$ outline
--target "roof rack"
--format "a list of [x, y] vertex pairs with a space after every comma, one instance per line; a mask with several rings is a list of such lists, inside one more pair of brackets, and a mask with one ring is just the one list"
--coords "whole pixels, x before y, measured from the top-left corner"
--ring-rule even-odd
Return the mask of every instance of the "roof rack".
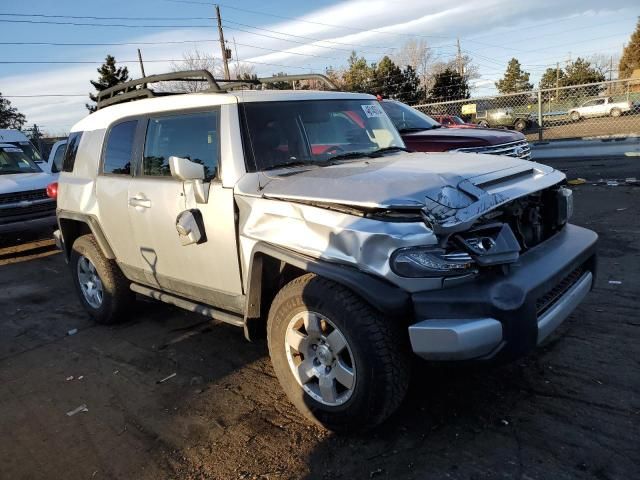
[[148, 76], [113, 86], [98, 93], [97, 98], [97, 109], [103, 108], [112, 105], [126, 102], [132, 100], [157, 96], [152, 89], [147, 88], [147, 83], [152, 83], [178, 81], [207, 81], [209, 85], [209, 91], [220, 92], [222, 91], [212, 74], [206, 70], [195, 70], [191, 71], [184, 71]]
[[256, 86], [266, 84], [280, 82], [293, 82], [301, 80], [319, 80], [332, 90], [338, 90], [337, 86], [327, 77], [321, 74], [281, 75], [271, 77], [241, 80], [232, 80], [216, 79], [208, 70], [194, 70], [192, 71], [184, 71], [148, 76], [113, 86], [98, 93], [96, 110], [113, 105], [144, 98], [150, 98], [162, 95], [178, 94], [184, 92], [155, 92], [146, 85], [151, 83], [185, 81], [206, 81], [209, 86], [205, 91], [211, 93], [224, 93], [235, 88]]

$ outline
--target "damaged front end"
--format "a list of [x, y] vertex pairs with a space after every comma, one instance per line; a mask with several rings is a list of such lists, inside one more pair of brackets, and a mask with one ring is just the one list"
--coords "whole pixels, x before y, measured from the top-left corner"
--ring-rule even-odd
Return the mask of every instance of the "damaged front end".
[[[525, 252], [559, 232], [567, 222], [572, 210], [571, 191], [561, 186], [566, 177], [562, 173], [532, 162], [527, 162], [477, 175], [464, 177], [448, 174], [432, 174], [419, 183], [415, 175], [389, 176], [386, 184], [380, 174], [387, 166], [352, 168], [345, 172], [330, 167], [270, 179], [266, 186], [260, 186], [263, 179], [256, 173], [245, 179], [238, 187], [236, 200], [239, 208], [241, 247], [244, 268], [250, 261], [252, 248], [258, 242], [266, 242], [326, 261], [350, 265], [385, 279], [409, 292], [440, 288], [471, 280], [487, 269], [505, 270]], [[402, 164], [405, 171], [416, 162]], [[423, 174], [421, 166], [414, 171]], [[387, 185], [395, 181], [393, 190]], [[399, 178], [408, 178], [404, 185]], [[377, 177], [369, 178], [375, 172]]]

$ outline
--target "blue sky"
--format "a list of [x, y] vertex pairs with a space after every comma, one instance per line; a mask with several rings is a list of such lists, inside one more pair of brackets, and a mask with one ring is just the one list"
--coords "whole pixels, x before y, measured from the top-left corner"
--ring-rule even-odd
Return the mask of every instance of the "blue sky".
[[[239, 0], [220, 3], [227, 39], [232, 47], [235, 39], [239, 59], [252, 66], [259, 75], [265, 76], [281, 71], [296, 73], [324, 70], [327, 65], [343, 66], [352, 48], [372, 62], [387, 54], [391, 54], [409, 39], [428, 41], [436, 59], [451, 59], [455, 54], [455, 39], [460, 36], [461, 46], [479, 68], [480, 77], [473, 82], [473, 95], [494, 94], [493, 82], [501, 76], [508, 60], [517, 56], [536, 84], [545, 68], [578, 56], [588, 57], [594, 54], [618, 55], [634, 28], [640, 9], [635, 0], [544, 0], [516, 2], [512, 0], [453, 1], [447, 0], [316, 0], [312, 2]], [[95, 70], [109, 52], [120, 61], [133, 61], [128, 66], [132, 77], [141, 75], [136, 60], [136, 48], [142, 48], [147, 75], [169, 71], [171, 60], [180, 60], [184, 52], [198, 50], [220, 56], [213, 6], [206, 0], [185, 1], [147, 0], [98, 2], [94, 0], [29, 0], [9, 2], [5, 0], [0, 7], [0, 42], [36, 42], [85, 44], [70, 46], [1, 44], [0, 62], [96, 62], [75, 64], [35, 63], [0, 63], [0, 91], [25, 113], [30, 124], [36, 123], [53, 133], [62, 133], [86, 114], [84, 95], [91, 91], [89, 79], [98, 77]], [[10, 16], [4, 14], [115, 17], [137, 17], [141, 19], [82, 19], [29, 16]], [[104, 23], [112, 26], [61, 25], [36, 22]], [[81, 95], [77, 97], [24, 98], [39, 94]], [[86, 45], [107, 43], [127, 45]]]

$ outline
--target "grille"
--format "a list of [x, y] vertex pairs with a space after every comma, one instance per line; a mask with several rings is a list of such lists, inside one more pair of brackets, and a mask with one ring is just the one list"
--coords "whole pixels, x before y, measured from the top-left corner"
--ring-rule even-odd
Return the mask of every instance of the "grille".
[[536, 311], [538, 318], [547, 311], [582, 277], [585, 270], [582, 266], [573, 271], [562, 280], [553, 288], [548, 292], [536, 300]]
[[520, 158], [525, 160], [529, 160], [531, 156], [531, 150], [527, 140], [521, 140], [519, 141], [506, 143], [502, 144], [479, 147], [473, 147], [456, 149], [457, 151], [471, 153], [476, 153], [500, 155], [504, 155], [516, 158]]
[[0, 224], [12, 223], [46, 216], [55, 214], [56, 208], [56, 202], [52, 200], [50, 201], [22, 207], [8, 208], [4, 208], [0, 209]]
[[19, 192], [0, 194], [0, 205], [6, 204], [17, 203], [21, 201], [39, 200], [48, 198], [46, 193], [46, 189], [41, 189], [37, 190], [34, 190]]

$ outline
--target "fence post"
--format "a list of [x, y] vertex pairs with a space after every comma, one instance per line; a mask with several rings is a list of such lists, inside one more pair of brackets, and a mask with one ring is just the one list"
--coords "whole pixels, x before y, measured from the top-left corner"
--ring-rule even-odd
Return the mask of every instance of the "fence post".
[[541, 90], [538, 90], [538, 126], [539, 124], [538, 133], [538, 140], [541, 141], [543, 140], [543, 124], [544, 126], [542, 107], [542, 95]]

